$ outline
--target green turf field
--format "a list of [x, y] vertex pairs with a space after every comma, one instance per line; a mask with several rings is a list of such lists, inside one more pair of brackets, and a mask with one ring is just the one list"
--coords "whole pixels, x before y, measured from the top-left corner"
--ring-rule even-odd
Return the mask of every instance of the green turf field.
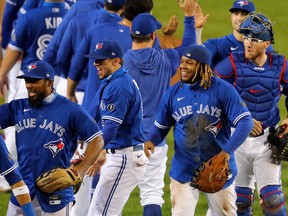
[[[199, 0], [203, 13], [205, 14], [209, 13], [210, 16], [202, 34], [202, 41], [212, 37], [219, 37], [231, 33], [230, 14], [228, 11], [232, 5], [233, 0]], [[256, 10], [265, 13], [275, 24], [274, 28], [275, 36], [275, 43], [274, 48], [280, 53], [288, 56], [288, 32], [286, 27], [287, 21], [286, 22], [288, 4], [288, 0], [279, 0], [275, 1], [265, 0], [254, 0]], [[175, 15], [179, 16], [180, 22], [179, 28], [176, 34], [177, 37], [181, 37], [183, 30], [183, 15], [177, 4], [177, 0], [154, 0], [154, 5], [153, 14], [163, 23], [168, 22], [170, 16]], [[138, 189], [135, 189], [123, 211], [123, 216], [138, 216], [142, 215], [142, 209], [139, 203], [139, 193]], [[171, 210], [169, 186], [169, 178], [166, 173], [165, 180], [165, 196], [164, 194], [165, 203], [163, 206], [163, 215], [167, 216], [171, 215]], [[204, 216], [207, 209], [207, 205], [205, 199], [202, 194], [198, 203], [195, 216]], [[0, 216], [4, 216], [6, 213], [6, 209], [9, 197], [9, 194], [0, 194]], [[288, 195], [288, 172], [287, 170], [288, 166], [286, 162], [283, 164], [282, 175], [283, 186], [285, 194]], [[169, 170], [171, 156], [173, 153], [173, 140], [170, 133], [168, 140], [169, 150], [168, 156], [169, 160], [167, 164]], [[259, 201], [256, 198], [254, 206], [254, 216], [262, 215], [258, 205]], [[286, 116], [286, 112], [284, 109], [282, 99], [280, 106], [282, 117]]]

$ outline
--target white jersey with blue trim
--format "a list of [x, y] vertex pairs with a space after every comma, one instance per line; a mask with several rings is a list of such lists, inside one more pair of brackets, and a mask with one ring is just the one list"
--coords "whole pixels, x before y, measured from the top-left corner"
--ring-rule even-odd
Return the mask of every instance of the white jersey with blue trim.
[[[180, 82], [169, 88], [165, 93], [161, 101], [155, 122], [156, 127], [163, 129], [167, 129], [174, 126], [174, 147], [175, 153], [173, 158], [170, 172], [170, 176], [174, 179], [179, 182], [185, 183], [190, 181], [192, 172], [201, 162], [205, 162], [220, 152], [230, 138], [230, 130], [231, 126], [235, 126], [242, 117], [250, 114], [245, 104], [240, 106], [243, 102], [233, 86], [216, 77], [212, 77], [212, 83], [209, 89], [199, 88], [199, 82], [193, 85], [190, 85]], [[232, 170], [233, 176], [226, 185], [230, 185], [237, 173], [236, 166], [233, 153], [231, 153], [230, 166]]]
[[42, 7], [37, 8], [31, 10], [18, 20], [16, 25], [14, 34], [12, 34], [10, 42], [8, 46], [12, 49], [24, 52], [22, 61], [21, 70], [25, 70], [27, 66], [30, 62], [38, 60], [42, 60], [45, 52], [49, 43], [50, 42], [55, 31], [60, 24], [64, 16], [67, 11], [63, 2], [59, 3], [44, 2]]
[[[79, 136], [88, 143], [94, 138], [102, 134], [99, 128], [91, 116], [79, 105], [70, 101], [64, 97], [54, 93], [52, 97], [50, 102], [44, 102], [40, 108], [34, 108], [29, 105], [28, 99], [23, 99], [15, 100], [7, 104], [0, 106], [0, 124], [1, 128], [5, 128], [9, 126], [15, 125], [16, 131], [16, 143], [18, 156], [19, 168], [25, 182], [28, 186], [31, 193], [32, 198], [36, 195], [42, 209], [46, 212], [53, 212], [57, 211], [65, 206], [70, 202], [74, 200], [74, 195], [72, 187], [50, 194], [44, 193], [37, 189], [35, 183], [35, 179], [41, 174], [56, 167], [68, 168], [70, 165], [70, 160], [77, 147], [77, 137]], [[49, 201], [52, 197], [57, 198], [59, 203], [52, 205]], [[19, 205], [12, 195], [11, 200], [14, 205]]]

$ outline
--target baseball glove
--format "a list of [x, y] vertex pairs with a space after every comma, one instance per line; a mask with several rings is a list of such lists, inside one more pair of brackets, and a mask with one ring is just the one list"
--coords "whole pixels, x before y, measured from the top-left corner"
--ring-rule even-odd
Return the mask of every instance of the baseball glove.
[[268, 142], [270, 148], [272, 152], [271, 158], [273, 163], [278, 164], [280, 164], [282, 160], [287, 161], [288, 161], [288, 134], [284, 134], [282, 138], [279, 138], [279, 135], [283, 133], [285, 130], [287, 126], [285, 125], [283, 125], [275, 129], [270, 130], [268, 135], [267, 137], [267, 141], [264, 143], [267, 144]]
[[194, 170], [190, 184], [190, 186], [206, 193], [214, 193], [220, 191], [223, 187], [228, 179], [231, 172], [228, 161], [224, 156], [220, 155], [216, 155], [208, 161], [202, 163]]
[[75, 187], [74, 188], [74, 193], [77, 193], [81, 185], [82, 179], [76, 170], [69, 168], [65, 169], [61, 168], [57, 168], [46, 172], [40, 175], [36, 180], [37, 185], [40, 190], [46, 193], [53, 193], [56, 191], [65, 189], [71, 186]]

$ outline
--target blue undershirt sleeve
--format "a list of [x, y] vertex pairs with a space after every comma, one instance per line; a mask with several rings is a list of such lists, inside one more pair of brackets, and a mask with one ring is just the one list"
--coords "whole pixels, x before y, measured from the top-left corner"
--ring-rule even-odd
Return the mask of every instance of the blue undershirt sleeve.
[[227, 143], [223, 148], [223, 152], [224, 151], [230, 154], [234, 152], [246, 139], [253, 128], [254, 125], [252, 119], [250, 115], [249, 115], [242, 117], [237, 124], [234, 132], [230, 139]]

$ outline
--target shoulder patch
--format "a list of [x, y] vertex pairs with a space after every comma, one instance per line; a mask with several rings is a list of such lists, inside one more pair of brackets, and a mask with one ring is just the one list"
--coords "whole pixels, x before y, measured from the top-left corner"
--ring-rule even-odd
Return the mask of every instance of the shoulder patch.
[[240, 103], [243, 107], [247, 107], [247, 106], [246, 102], [242, 101]]
[[107, 107], [107, 109], [111, 112], [115, 109], [115, 105], [113, 104], [108, 104]]

